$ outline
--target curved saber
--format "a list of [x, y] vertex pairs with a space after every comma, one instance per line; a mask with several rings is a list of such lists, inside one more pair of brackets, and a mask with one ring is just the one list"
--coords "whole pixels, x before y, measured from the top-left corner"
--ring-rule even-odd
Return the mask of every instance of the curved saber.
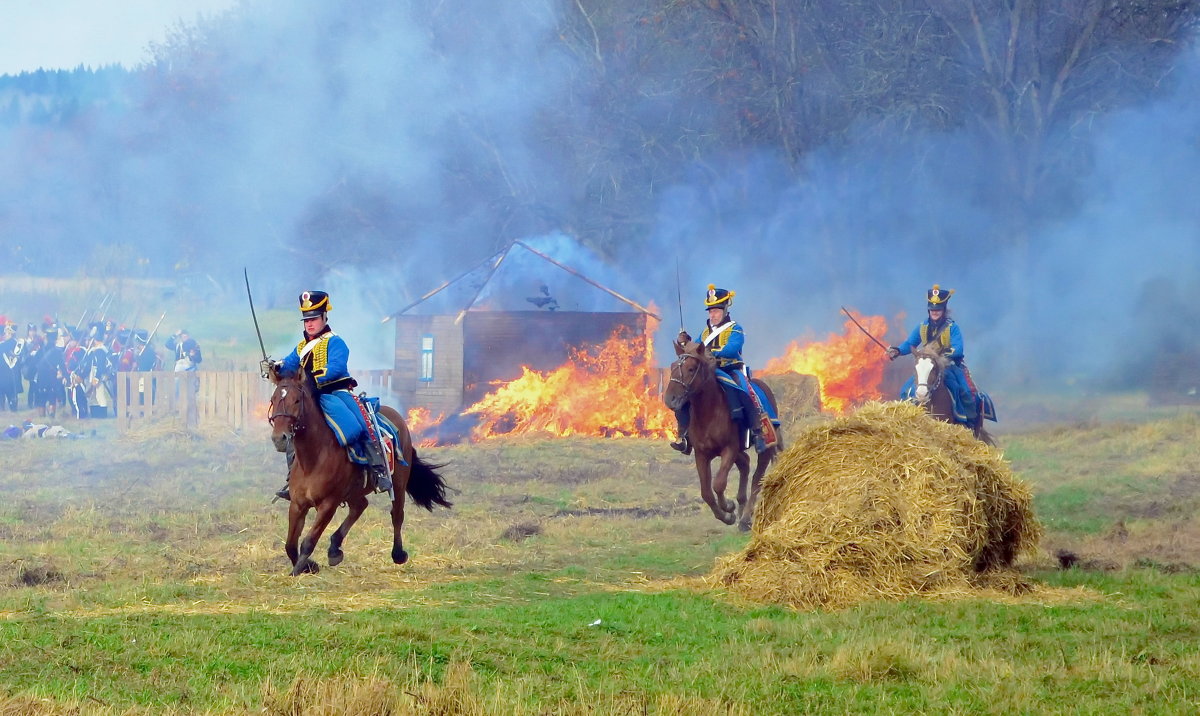
[[264, 362], [268, 360], [256, 315], [253, 304], [247, 269], [244, 267], [244, 275], [247, 292], [248, 300], [256, 332], [262, 353]]
[[861, 331], [876, 344], [886, 352], [889, 348], [877, 339], [861, 325], [845, 307], [841, 307], [842, 312], [846, 314], [850, 319], [859, 329]]

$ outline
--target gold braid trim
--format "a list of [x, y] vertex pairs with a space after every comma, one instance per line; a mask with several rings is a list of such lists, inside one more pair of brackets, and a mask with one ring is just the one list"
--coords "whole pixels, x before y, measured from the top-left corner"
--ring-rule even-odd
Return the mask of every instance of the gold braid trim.
[[[315, 378], [320, 378], [327, 372], [327, 346], [328, 340], [331, 334], [325, 333], [315, 339], [318, 343], [313, 348], [302, 360], [302, 364], [307, 364], [310, 374]], [[302, 341], [298, 344], [297, 351], [298, 353], [302, 351], [308, 343], [308, 341]]]

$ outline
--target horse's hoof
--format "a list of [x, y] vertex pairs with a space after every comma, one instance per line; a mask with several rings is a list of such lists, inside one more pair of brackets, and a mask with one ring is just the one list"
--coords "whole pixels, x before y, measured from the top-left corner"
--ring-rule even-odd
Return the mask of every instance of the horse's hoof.
[[402, 549], [392, 549], [392, 559], [395, 564], [400, 565], [405, 564], [408, 560], [409, 557], [407, 552]]
[[737, 520], [736, 514], [731, 511], [721, 518], [721, 521], [728, 525], [733, 525]]
[[304, 559], [293, 568], [292, 576], [298, 576], [305, 573], [315, 574], [319, 573], [319, 568], [318, 564], [310, 559]]
[[741, 532], [749, 532], [751, 528], [751, 524], [749, 520], [743, 520], [738, 522], [738, 527]]
[[344, 559], [344, 552], [340, 551], [336, 552], [337, 553], [331, 551], [328, 555], [328, 560], [329, 566], [336, 566], [340, 564]]

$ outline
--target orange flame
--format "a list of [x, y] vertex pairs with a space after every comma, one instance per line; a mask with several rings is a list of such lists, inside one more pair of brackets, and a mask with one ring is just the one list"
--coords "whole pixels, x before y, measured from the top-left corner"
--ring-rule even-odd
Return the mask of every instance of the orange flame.
[[435, 437], [421, 437], [422, 433], [438, 426], [444, 418], [444, 414], [439, 413], [435, 418], [429, 409], [422, 407], [417, 407], [410, 410], [404, 419], [416, 447], [436, 447], [439, 443]]
[[658, 373], [654, 366], [650, 331], [631, 340], [624, 329], [618, 329], [601, 345], [590, 350], [572, 349], [569, 361], [553, 371], [542, 373], [522, 366], [522, 376], [505, 384], [465, 410], [464, 414], [479, 415], [479, 422], [472, 431], [472, 440], [479, 441], [501, 435], [540, 433], [558, 436], [581, 435], [603, 437], [629, 436], [662, 437], [673, 435], [674, 419], [658, 394]]
[[[881, 397], [880, 387], [885, 367], [884, 352], [848, 319], [841, 335], [830, 334], [824, 342], [811, 342], [801, 345], [799, 341], [792, 341], [783, 356], [769, 360], [759, 375], [779, 374], [789, 372], [815, 376], [818, 380], [822, 407], [840, 415], [853, 405]], [[867, 331], [876, 337], [887, 335], [887, 321], [881, 316], [864, 317], [856, 312], [855, 316]]]

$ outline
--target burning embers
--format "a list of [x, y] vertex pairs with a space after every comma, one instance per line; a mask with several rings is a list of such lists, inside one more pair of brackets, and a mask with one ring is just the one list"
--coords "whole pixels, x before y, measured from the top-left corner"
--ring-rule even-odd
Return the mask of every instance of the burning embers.
[[[552, 371], [541, 372], [522, 367], [522, 376], [505, 383], [457, 416], [461, 429], [446, 431], [448, 421], [433, 421], [426, 434], [436, 433], [447, 439], [447, 432], [469, 434], [471, 441], [482, 441], [501, 435], [539, 434], [553, 436], [636, 437], [668, 437], [674, 434], [675, 420], [659, 396], [659, 373], [654, 364], [649, 335], [630, 338], [626, 330], [618, 329], [602, 345], [586, 350], [573, 350], [567, 363]], [[428, 419], [428, 411], [416, 415], [417, 420]], [[410, 423], [410, 429], [421, 439], [420, 430]]]
[[[819, 383], [822, 408], [840, 415], [852, 406], [881, 397], [880, 387], [886, 365], [881, 349], [847, 319], [842, 336], [832, 334], [823, 342], [813, 342], [802, 345], [796, 340], [791, 343], [782, 357], [770, 360], [760, 372], [761, 376], [791, 372], [815, 376]], [[881, 337], [887, 335], [887, 321], [881, 316], [864, 317], [856, 313], [856, 317], [866, 330], [875, 336]]]

